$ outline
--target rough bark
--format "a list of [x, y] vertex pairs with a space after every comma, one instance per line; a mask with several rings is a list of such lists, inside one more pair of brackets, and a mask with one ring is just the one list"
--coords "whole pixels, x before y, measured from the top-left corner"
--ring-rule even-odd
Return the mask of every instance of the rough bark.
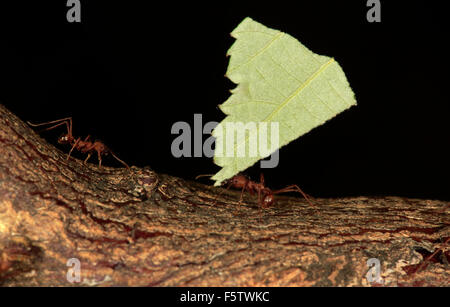
[[[0, 105], [0, 284], [4, 286], [68, 286], [72, 285], [133, 286], [371, 286], [445, 286], [450, 280], [448, 240], [450, 236], [449, 203], [444, 201], [411, 199], [396, 197], [366, 197], [331, 199], [314, 199], [317, 211], [300, 198], [280, 197], [272, 208], [259, 210], [254, 197], [246, 196], [243, 205], [238, 206], [239, 191], [229, 191], [153, 172], [150, 168], [120, 168], [100, 167], [73, 158], [66, 160], [67, 154], [49, 144], [13, 114]], [[370, 283], [366, 278], [369, 258], [379, 258], [382, 282]], [[69, 258], [78, 258], [81, 264], [81, 283], [70, 283], [67, 278]]]

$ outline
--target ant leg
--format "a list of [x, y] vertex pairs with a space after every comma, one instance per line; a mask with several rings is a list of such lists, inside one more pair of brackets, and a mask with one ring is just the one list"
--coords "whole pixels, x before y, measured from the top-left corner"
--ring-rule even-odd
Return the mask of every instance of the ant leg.
[[[216, 205], [219, 197], [220, 197], [223, 192], [223, 189], [216, 197], [216, 199], [213, 205]], [[232, 183], [230, 182], [227, 186], [225, 190], [227, 190], [231, 187]]]
[[87, 157], [84, 161], [83, 163], [86, 164], [89, 158], [90, 158], [92, 154], [93, 153], [89, 152]]
[[72, 136], [72, 126], [73, 128], [72, 123], [72, 117], [70, 117], [68, 118], [69, 124], [69, 135]]
[[[439, 248], [434, 251], [433, 253], [423, 260], [422, 264], [412, 273], [414, 274], [418, 272], [427, 266], [427, 262], [429, 262], [432, 258], [436, 256], [436, 254], [440, 252], [440, 251], [444, 251], [444, 246], [443, 248]], [[442, 244], [445, 245], [450, 242], [450, 237]]]
[[[264, 207], [263, 202], [261, 196], [261, 189], [258, 189], [258, 203], [260, 206], [260, 208], [263, 208]], [[260, 173], [260, 183], [264, 188], [265, 181], [263, 173]]]
[[238, 210], [239, 210], [242, 204], [243, 200], [243, 195], [247, 187], [248, 183], [245, 183], [242, 189], [238, 205]]
[[262, 190], [258, 189], [258, 198], [257, 196], [258, 202], [258, 206], [259, 204], [261, 208], [262, 203], [261, 205], [261, 191]]
[[89, 140], [90, 136], [89, 134], [84, 140], [84, 142], [87, 142]]
[[263, 207], [261, 195], [261, 189], [258, 189], [258, 204], [261, 209]]
[[307, 194], [302, 191], [297, 185], [291, 185], [279, 190], [273, 191], [273, 194], [277, 194], [291, 192], [298, 192], [302, 194], [302, 195], [307, 201], [310, 205], [314, 206], [310, 200]]
[[242, 189], [239, 202], [239, 204], [240, 206], [243, 200], [243, 196], [244, 192], [245, 191], [247, 187], [247, 183], [245, 183]]
[[[262, 212], [265, 207], [263, 203], [263, 198], [261, 194], [261, 189], [258, 189], [258, 206], [259, 204], [258, 212], [259, 220], [260, 224], [262, 220]], [[261, 174], [260, 178], [262, 183], [264, 182], [264, 178], [262, 174]]]
[[78, 138], [75, 142], [68, 154], [67, 159], [68, 161], [69, 159], [69, 158], [73, 150], [78, 144], [80, 142], [81, 138]]
[[99, 163], [99, 167], [101, 167], [102, 160], [101, 155], [100, 149], [99, 151], [97, 148], [98, 159]]
[[264, 200], [266, 196], [273, 194], [271, 190], [268, 188], [266, 187], [262, 190], [261, 190], [257, 192], [261, 195], [258, 195], [258, 201], [261, 209], [262, 208], [267, 208], [271, 205], [269, 204], [264, 203]]

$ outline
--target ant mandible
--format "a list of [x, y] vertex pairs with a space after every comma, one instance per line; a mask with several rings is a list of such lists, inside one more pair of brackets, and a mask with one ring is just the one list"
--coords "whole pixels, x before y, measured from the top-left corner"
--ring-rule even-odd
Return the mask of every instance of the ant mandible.
[[58, 139], [58, 144], [68, 144], [73, 145], [67, 157], [67, 161], [69, 159], [72, 152], [75, 149], [88, 154], [87, 158], [84, 161], [85, 164], [91, 156], [94, 151], [97, 152], [99, 164], [99, 167], [101, 167], [102, 159], [102, 155], [106, 155], [110, 153], [113, 157], [129, 169], [129, 167], [127, 164], [116, 156], [105, 144], [97, 140], [93, 142], [89, 141], [90, 135], [89, 135], [82, 141], [80, 137], [75, 139], [72, 134], [72, 117], [65, 118], [38, 124], [34, 124], [30, 122], [27, 122], [29, 125], [35, 127], [53, 124], [56, 124], [43, 130], [44, 131], [50, 130], [65, 124], [67, 128], [67, 133], [62, 135]]
[[[311, 206], [314, 206], [307, 194], [302, 191], [297, 185], [290, 185], [284, 188], [274, 191], [269, 188], [265, 186], [265, 182], [263, 174], [261, 172], [260, 178], [260, 182], [258, 183], [249, 179], [248, 177], [242, 174], [236, 175], [226, 181], [225, 181], [224, 185], [227, 185], [227, 190], [231, 187], [238, 189], [241, 189], [241, 193], [239, 203], [242, 203], [244, 191], [254, 195], [256, 192], [258, 196], [258, 203], [261, 208], [266, 208], [272, 205], [275, 201], [274, 195], [284, 193], [293, 192], [297, 192], [301, 194], [307, 201]], [[204, 176], [205, 175], [201, 175], [196, 178]]]

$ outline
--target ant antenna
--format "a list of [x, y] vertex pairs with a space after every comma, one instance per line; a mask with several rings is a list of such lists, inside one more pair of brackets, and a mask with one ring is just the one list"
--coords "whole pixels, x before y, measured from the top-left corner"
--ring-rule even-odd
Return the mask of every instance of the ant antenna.
[[26, 123], [33, 127], [37, 127], [47, 125], [54, 124], [56, 124], [52, 126], [44, 129], [40, 131], [45, 131], [50, 130], [62, 125], [66, 124], [67, 130], [69, 135], [70, 134], [71, 136], [72, 130], [72, 117], [68, 117], [56, 120], [55, 120], [37, 124], [32, 123], [29, 121]]
[[125, 162], [120, 159], [110, 150], [109, 149], [110, 154], [117, 160], [121, 163], [128, 168], [130, 168]]
[[[195, 179], [196, 180], [203, 177], [211, 177], [215, 175], [213, 174], [203, 174], [196, 176]], [[214, 205], [217, 204], [218, 199], [224, 191], [222, 189], [218, 195], [217, 193], [215, 200]], [[227, 191], [231, 186], [233, 184], [229, 183], [226, 189]]]
[[72, 117], [68, 117], [66, 118], [60, 119], [46, 122], [38, 124], [34, 124], [29, 121], [26, 122], [31, 126], [36, 127], [50, 124], [59, 123], [66, 120], [70, 120], [71, 118]]
[[213, 174], [203, 174], [196, 176], [195, 179], [196, 180], [203, 177], [211, 177], [215, 175]]

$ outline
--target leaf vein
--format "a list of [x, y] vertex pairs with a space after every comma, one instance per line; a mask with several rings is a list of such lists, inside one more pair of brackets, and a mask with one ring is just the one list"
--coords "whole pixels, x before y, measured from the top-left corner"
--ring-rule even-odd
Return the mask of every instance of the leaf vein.
[[282, 37], [284, 33], [282, 32], [280, 32], [276, 35], [275, 35], [273, 39], [268, 42], [265, 46], [258, 51], [245, 62], [229, 70], [229, 74], [230, 73], [251, 62], [252, 61], [270, 47], [274, 42]]
[[306, 87], [321, 73], [331, 64], [335, 61], [332, 57], [328, 62], [324, 64], [309, 78], [303, 83], [288, 97], [287, 97], [285, 101], [280, 104], [278, 108], [277, 108], [262, 121], [268, 121], [277, 113], [291, 100], [296, 96]]

